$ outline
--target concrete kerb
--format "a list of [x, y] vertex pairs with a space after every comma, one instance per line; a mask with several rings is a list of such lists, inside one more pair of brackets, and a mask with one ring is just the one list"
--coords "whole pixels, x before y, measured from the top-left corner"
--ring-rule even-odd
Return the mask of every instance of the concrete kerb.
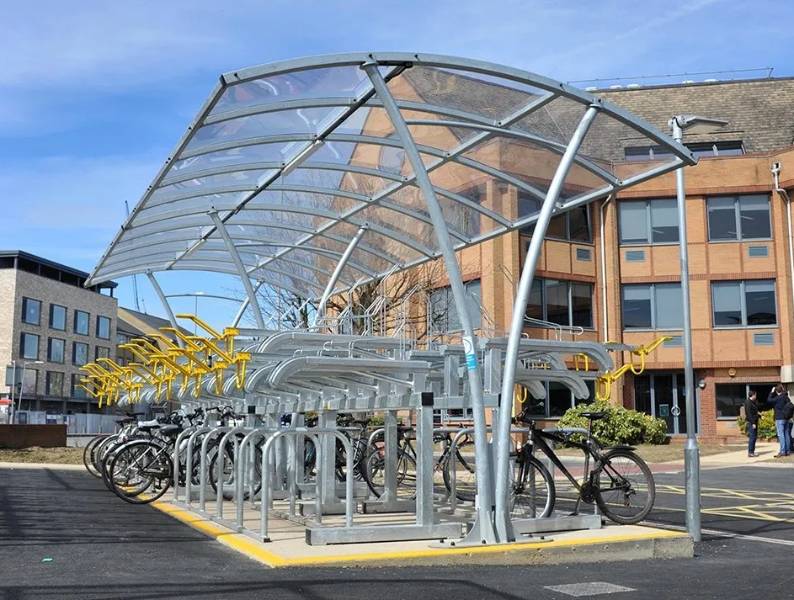
[[355, 552], [350, 552], [351, 545], [323, 547], [322, 555], [296, 556], [280, 552], [277, 543], [264, 544], [190, 511], [185, 510], [165, 501], [152, 503], [153, 507], [190, 526], [251, 559], [273, 568], [296, 567], [357, 566], [361, 567], [390, 566], [437, 566], [442, 565], [549, 564], [585, 562], [603, 562], [644, 559], [690, 558], [694, 553], [694, 546], [690, 537], [681, 532], [642, 526], [615, 526], [597, 530], [569, 532], [545, 539], [539, 538], [512, 544], [454, 548], [434, 548], [414, 543], [393, 543], [394, 550], [367, 551], [367, 544], [355, 544]]

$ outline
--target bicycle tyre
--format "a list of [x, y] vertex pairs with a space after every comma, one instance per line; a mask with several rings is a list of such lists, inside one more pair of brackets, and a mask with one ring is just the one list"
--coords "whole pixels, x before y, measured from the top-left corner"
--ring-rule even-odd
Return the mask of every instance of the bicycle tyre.
[[[456, 471], [456, 496], [458, 500], [465, 501], [474, 501], [476, 493], [475, 466], [473, 461], [466, 459], [460, 449], [474, 446], [474, 441], [469, 439], [461, 442], [457, 446], [455, 459]], [[451, 460], [447, 458], [444, 463], [442, 473], [444, 484], [448, 494], [452, 494]]]
[[[545, 518], [550, 516], [553, 512], [556, 500], [556, 490], [553, 478], [544, 464], [534, 456], [528, 456], [529, 468], [524, 470], [523, 481], [519, 483], [513, 482], [511, 497], [511, 518]], [[531, 474], [535, 470], [544, 483], [546, 491], [543, 495], [545, 499], [542, 510], [538, 512], [538, 506], [537, 497], [529, 491], [528, 482], [532, 479]], [[537, 475], [534, 479], [537, 483]]]
[[87, 471], [96, 478], [101, 478], [101, 474], [96, 468], [94, 464], [93, 454], [100, 442], [109, 436], [103, 434], [103, 435], [93, 437], [85, 447], [83, 453], [83, 463]]
[[[135, 452], [148, 451], [145, 447], [155, 452], [153, 459], [157, 459], [164, 447], [156, 442], [149, 440], [133, 440], [114, 452], [108, 468], [110, 474], [109, 478], [114, 493], [126, 502], [133, 504], [147, 504], [155, 501], [164, 495], [169, 488], [173, 479], [173, 464], [169, 452], [165, 452], [165, 460], [159, 457], [160, 463], [157, 467], [161, 469], [159, 474], [151, 473], [144, 473], [144, 480], [148, 484], [131, 494], [122, 489], [115, 480], [116, 467], [122, 459], [127, 459], [127, 455]], [[144, 469], [151, 468], [152, 462], [143, 467]]]
[[[652, 509], [655, 501], [655, 483], [651, 470], [643, 460], [631, 450], [618, 448], [606, 452], [593, 473], [593, 493], [598, 506], [602, 513], [611, 520], [620, 524], [636, 524], [645, 519]], [[625, 476], [618, 474], [615, 464], [617, 458], [621, 458], [629, 463], [633, 463], [637, 467], [646, 487], [647, 495], [645, 502], [635, 511], [631, 511], [628, 502], [631, 496], [620, 490], [626, 485], [621, 482], [620, 487], [616, 490], [614, 484], [616, 476], [622, 480], [626, 480]], [[607, 489], [602, 489], [601, 480], [605, 473], [613, 484]], [[629, 487], [631, 495], [636, 494], [642, 481], [637, 477], [638, 481]], [[617, 491], [616, 498], [612, 500], [612, 495], [605, 497], [606, 492]], [[627, 514], [617, 512], [617, 508], [621, 503]]]

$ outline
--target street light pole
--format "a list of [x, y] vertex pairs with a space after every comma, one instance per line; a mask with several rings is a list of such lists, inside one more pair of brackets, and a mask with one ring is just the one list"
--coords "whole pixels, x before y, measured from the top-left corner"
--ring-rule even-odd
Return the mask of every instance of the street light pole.
[[[684, 453], [685, 462], [686, 516], [687, 531], [695, 542], [701, 541], [699, 450], [696, 433], [697, 414], [696, 410], [691, 327], [686, 210], [686, 201], [683, 166], [676, 169], [676, 187], [679, 236], [679, 251], [681, 279], [682, 302], [685, 394], [687, 437]], [[725, 121], [691, 115], [675, 115], [669, 122], [674, 140], [681, 143], [684, 129], [689, 126], [697, 124], [726, 125]]]

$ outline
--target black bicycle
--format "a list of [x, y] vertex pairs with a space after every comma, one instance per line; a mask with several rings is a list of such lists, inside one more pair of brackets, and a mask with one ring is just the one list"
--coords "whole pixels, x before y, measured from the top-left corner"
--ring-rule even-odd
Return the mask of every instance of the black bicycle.
[[[555, 482], [545, 465], [534, 456], [534, 450], [540, 450], [565, 477], [578, 493], [573, 514], [577, 514], [581, 503], [596, 503], [603, 515], [618, 524], [635, 524], [645, 519], [652, 509], [655, 501], [655, 485], [652, 473], [646, 463], [628, 446], [605, 448], [592, 436], [592, 423], [607, 415], [602, 412], [581, 413], [588, 419], [588, 430], [579, 429], [544, 430], [537, 428], [534, 420], [523, 412], [513, 420], [529, 425], [528, 440], [512, 455], [514, 460], [511, 512], [514, 518], [538, 518], [550, 516], [554, 509], [556, 498]], [[552, 449], [554, 442], [577, 448], [583, 452], [584, 458], [581, 481], [575, 477]]]

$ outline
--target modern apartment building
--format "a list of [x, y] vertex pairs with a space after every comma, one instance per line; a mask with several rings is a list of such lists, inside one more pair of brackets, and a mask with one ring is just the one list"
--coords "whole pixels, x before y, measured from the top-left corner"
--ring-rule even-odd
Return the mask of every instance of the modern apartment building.
[[[737, 436], [736, 417], [749, 389], [756, 389], [764, 399], [774, 382], [794, 383], [794, 355], [792, 321], [792, 227], [788, 196], [794, 186], [794, 79], [784, 78], [622, 88], [594, 92], [655, 124], [660, 130], [669, 131], [668, 120], [676, 114], [696, 114], [728, 121], [726, 126], [686, 130], [683, 141], [700, 157], [699, 165], [686, 169], [686, 200], [695, 377], [698, 388], [698, 430], [703, 437], [716, 439]], [[671, 173], [631, 188], [609, 199], [554, 218], [547, 235], [527, 316], [530, 336], [565, 336], [638, 345], [664, 335], [673, 338], [649, 356], [644, 373], [618, 381], [610, 393], [611, 401], [664, 418], [672, 435], [686, 432], [683, 373], [682, 319], [675, 177]], [[489, 241], [461, 252], [464, 277], [478, 286], [485, 312], [495, 331], [507, 330], [521, 262], [532, 230]], [[615, 172], [624, 178], [641, 162], [660, 159], [659, 149], [626, 137], [615, 151]], [[566, 387], [550, 385], [546, 399], [528, 399], [539, 419], [560, 417], [575, 402]], [[539, 322], [557, 322], [563, 329], [530, 326]], [[771, 170], [776, 163], [780, 169], [778, 186]], [[628, 357], [617, 355], [617, 365]]]
[[[112, 296], [116, 283], [110, 282], [87, 288], [83, 287], [88, 273], [20, 251], [0, 251], [0, 366], [9, 367], [9, 385], [16, 372], [15, 404], [21, 421], [44, 414], [47, 422], [63, 423], [66, 415], [99, 412], [96, 401], [89, 398], [79, 386], [80, 366], [101, 357], [115, 358], [117, 319], [117, 300]], [[4, 414], [7, 419], [12, 388], [4, 386], [0, 392]]]

